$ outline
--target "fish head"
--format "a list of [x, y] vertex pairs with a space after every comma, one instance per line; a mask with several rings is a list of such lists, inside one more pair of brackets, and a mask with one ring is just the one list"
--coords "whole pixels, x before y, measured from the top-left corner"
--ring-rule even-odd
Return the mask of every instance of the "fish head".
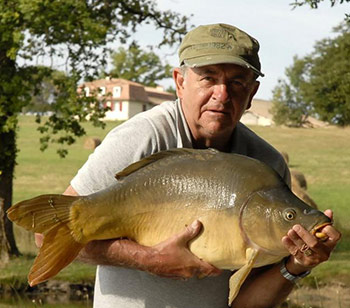
[[243, 237], [247, 243], [255, 248], [277, 255], [289, 255], [281, 240], [294, 225], [299, 224], [315, 236], [323, 227], [332, 223], [331, 219], [319, 210], [311, 207], [294, 195], [286, 185], [283, 185], [270, 189], [263, 190], [252, 193], [240, 210], [240, 230]]

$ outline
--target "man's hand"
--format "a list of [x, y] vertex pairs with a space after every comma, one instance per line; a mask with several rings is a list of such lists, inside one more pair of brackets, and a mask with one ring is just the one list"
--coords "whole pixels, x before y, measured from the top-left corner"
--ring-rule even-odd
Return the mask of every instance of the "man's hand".
[[190, 252], [187, 244], [198, 235], [203, 225], [197, 220], [196, 220], [182, 232], [155, 246], [153, 246], [153, 265], [145, 270], [159, 276], [177, 279], [187, 279], [196, 276], [200, 278], [208, 276], [218, 276], [222, 271], [208, 263], [203, 261]]
[[[329, 238], [325, 241], [321, 241], [311, 234], [300, 225], [295, 225], [292, 229], [288, 231], [287, 236], [283, 237], [282, 242], [291, 254], [286, 266], [290, 273], [297, 275], [308, 270], [329, 259], [331, 253], [340, 239], [342, 234], [331, 225], [325, 226], [322, 230]], [[323, 213], [332, 219], [333, 214], [331, 210], [327, 210]], [[304, 253], [306, 249], [308, 253]]]

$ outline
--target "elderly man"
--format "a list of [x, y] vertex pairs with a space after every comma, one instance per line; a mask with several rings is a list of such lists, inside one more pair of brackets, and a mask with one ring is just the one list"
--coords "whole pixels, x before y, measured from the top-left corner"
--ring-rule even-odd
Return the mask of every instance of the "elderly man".
[[[238, 153], [259, 159], [273, 168], [290, 184], [289, 171], [283, 159], [275, 149], [238, 121], [250, 106], [259, 86], [257, 78], [262, 75], [258, 54], [259, 45], [256, 40], [236, 27], [224, 24], [216, 24], [197, 27], [186, 35], [179, 49], [180, 67], [174, 69], [173, 75], [176, 86], [178, 99], [173, 102], [166, 102], [133, 118], [112, 130], [80, 170], [64, 194], [85, 195], [101, 190], [115, 181], [114, 175], [128, 165], [156, 152], [177, 147], [195, 148], [199, 149], [211, 147], [226, 152]], [[155, 308], [214, 308], [227, 307], [229, 271], [222, 271], [199, 259], [188, 250], [187, 243], [198, 235], [202, 224], [196, 221], [182, 232], [153, 247], [145, 247], [126, 239], [120, 239], [91, 242], [79, 256], [83, 260], [98, 265], [95, 288], [94, 308], [132, 308], [136, 307]], [[330, 225], [323, 229], [330, 239], [322, 243], [297, 224], [282, 240], [292, 255], [279, 264], [253, 270], [243, 285], [233, 304], [234, 307], [271, 307], [283, 301], [293, 288], [294, 282], [308, 274], [311, 268], [328, 259], [341, 234]], [[306, 245], [310, 248], [307, 255], [300, 250]]]

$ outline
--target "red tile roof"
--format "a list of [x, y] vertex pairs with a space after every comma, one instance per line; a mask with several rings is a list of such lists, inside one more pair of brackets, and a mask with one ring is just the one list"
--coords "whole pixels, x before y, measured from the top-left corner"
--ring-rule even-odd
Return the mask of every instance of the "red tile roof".
[[[101, 79], [90, 82], [86, 82], [79, 87], [82, 88], [89, 87], [90, 93], [93, 91], [97, 91], [101, 87], [106, 87], [106, 99], [127, 101], [131, 101], [146, 102], [154, 104], [159, 104], [164, 101], [169, 100], [175, 100], [175, 95], [171, 93], [164, 91], [159, 88], [146, 87], [139, 83], [119, 78], [107, 78], [105, 79]], [[121, 87], [120, 97], [117, 98], [113, 97], [113, 87]]]

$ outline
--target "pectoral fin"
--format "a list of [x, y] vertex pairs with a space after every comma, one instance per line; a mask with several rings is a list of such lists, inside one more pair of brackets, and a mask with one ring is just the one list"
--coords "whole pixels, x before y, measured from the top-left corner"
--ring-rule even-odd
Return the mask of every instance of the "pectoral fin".
[[231, 306], [233, 301], [237, 295], [239, 291], [241, 286], [247, 277], [254, 265], [256, 259], [258, 255], [258, 250], [253, 249], [249, 247], [246, 251], [246, 257], [247, 263], [241, 268], [231, 276], [229, 283], [229, 303], [228, 301], [229, 306]]

